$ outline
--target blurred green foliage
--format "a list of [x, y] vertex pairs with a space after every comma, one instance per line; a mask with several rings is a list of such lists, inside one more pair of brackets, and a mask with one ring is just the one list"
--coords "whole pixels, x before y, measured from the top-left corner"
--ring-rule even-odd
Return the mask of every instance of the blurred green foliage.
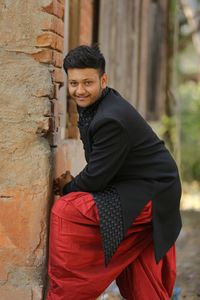
[[196, 83], [191, 81], [180, 85], [178, 93], [180, 98], [180, 112], [181, 130], [180, 134], [181, 142], [181, 171], [183, 180], [188, 181], [196, 180], [200, 182], [200, 83]]

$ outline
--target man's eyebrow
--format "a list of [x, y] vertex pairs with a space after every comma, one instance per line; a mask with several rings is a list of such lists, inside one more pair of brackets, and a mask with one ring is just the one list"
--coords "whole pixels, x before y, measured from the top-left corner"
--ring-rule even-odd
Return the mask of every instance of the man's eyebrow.
[[[92, 81], [94, 79], [90, 78], [85, 78], [80, 81]], [[73, 79], [67, 79], [72, 82], [73, 80], [75, 82], [79, 80]]]

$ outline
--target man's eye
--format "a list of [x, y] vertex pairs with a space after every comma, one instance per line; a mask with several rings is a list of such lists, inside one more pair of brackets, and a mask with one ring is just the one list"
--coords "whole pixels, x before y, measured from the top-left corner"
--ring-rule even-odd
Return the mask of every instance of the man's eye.
[[70, 82], [70, 85], [73, 87], [77, 86], [77, 82]]
[[91, 85], [92, 83], [92, 81], [86, 81], [85, 84], [87, 86]]

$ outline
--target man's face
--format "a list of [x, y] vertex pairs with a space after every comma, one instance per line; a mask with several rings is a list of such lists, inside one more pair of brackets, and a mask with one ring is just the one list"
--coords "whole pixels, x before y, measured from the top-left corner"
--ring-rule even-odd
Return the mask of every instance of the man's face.
[[107, 75], [105, 74], [104, 73], [101, 77], [98, 70], [93, 68], [86, 68], [82, 69], [76, 68], [72, 68], [68, 69], [68, 88], [70, 96], [74, 99], [78, 106], [82, 107], [86, 107], [92, 104], [98, 100], [101, 95], [102, 91], [106, 86], [107, 82]]

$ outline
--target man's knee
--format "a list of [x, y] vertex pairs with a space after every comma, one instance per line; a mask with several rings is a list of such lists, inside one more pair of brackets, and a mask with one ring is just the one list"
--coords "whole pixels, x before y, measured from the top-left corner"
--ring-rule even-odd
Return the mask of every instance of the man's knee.
[[52, 213], [64, 219], [69, 220], [74, 217], [75, 218], [78, 212], [77, 207], [76, 209], [75, 205], [72, 205], [73, 199], [71, 199], [70, 194], [60, 197], [58, 200], [57, 199], [53, 206], [51, 212]]
[[[69, 206], [67, 202], [63, 200], [65, 199], [62, 197], [61, 197], [57, 199], [53, 206], [51, 210], [51, 212], [59, 216], [63, 215], [64, 212], [66, 215], [67, 211], [67, 206]], [[66, 199], [66, 196], [65, 197]]]

